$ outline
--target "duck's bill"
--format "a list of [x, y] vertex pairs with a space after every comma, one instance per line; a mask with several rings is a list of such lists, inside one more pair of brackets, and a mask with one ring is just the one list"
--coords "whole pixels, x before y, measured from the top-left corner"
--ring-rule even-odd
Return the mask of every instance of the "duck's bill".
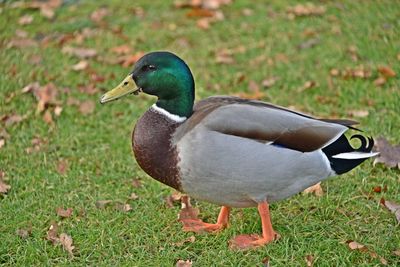
[[101, 97], [100, 102], [101, 103], [103, 104], [111, 101], [116, 100], [126, 95], [131, 94], [138, 94], [141, 90], [141, 89], [137, 87], [130, 73], [118, 86], [111, 90], [106, 93]]

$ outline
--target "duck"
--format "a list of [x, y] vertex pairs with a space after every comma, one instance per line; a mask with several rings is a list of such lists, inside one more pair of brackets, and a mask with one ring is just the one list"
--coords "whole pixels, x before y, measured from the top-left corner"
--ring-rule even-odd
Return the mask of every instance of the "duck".
[[[157, 51], [146, 54], [136, 62], [133, 69], [119, 85], [101, 96], [100, 102], [104, 104], [130, 94], [138, 95], [142, 93], [156, 97], [156, 101], [137, 121], [132, 134], [132, 147], [135, 159], [142, 170], [156, 180], [193, 198], [222, 206], [216, 223], [207, 223], [200, 220], [182, 220], [184, 231], [205, 232], [218, 232], [228, 226], [231, 208], [242, 208], [257, 207], [261, 220], [262, 234], [242, 234], [231, 239], [230, 243], [232, 247], [242, 249], [261, 247], [281, 237], [272, 227], [269, 205], [273, 203], [290, 197], [319, 182], [331, 177], [343, 174], [353, 169], [367, 159], [377, 155], [372, 149], [374, 145], [373, 139], [357, 133], [348, 138], [345, 134], [350, 129], [357, 130], [355, 121], [343, 119], [321, 119], [270, 103], [231, 96], [211, 96], [195, 103], [195, 82], [191, 71], [186, 62], [173, 53], [166, 51]], [[354, 149], [350, 144], [350, 139], [360, 139], [361, 146]]]

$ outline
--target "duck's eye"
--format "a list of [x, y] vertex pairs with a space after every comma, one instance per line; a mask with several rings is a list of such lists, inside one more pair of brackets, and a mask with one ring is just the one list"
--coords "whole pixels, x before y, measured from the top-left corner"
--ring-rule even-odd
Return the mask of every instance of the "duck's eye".
[[153, 65], [145, 65], [142, 67], [142, 71], [145, 71], [154, 70], [157, 68]]

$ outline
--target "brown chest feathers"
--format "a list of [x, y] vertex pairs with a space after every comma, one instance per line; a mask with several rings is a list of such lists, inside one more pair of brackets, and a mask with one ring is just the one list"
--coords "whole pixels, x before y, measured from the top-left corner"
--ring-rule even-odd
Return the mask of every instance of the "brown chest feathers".
[[150, 108], [138, 121], [135, 126], [132, 136], [132, 145], [135, 157], [141, 168], [149, 175], [155, 179], [177, 190], [181, 190], [181, 186], [178, 167], [177, 168], [178, 158], [178, 154], [175, 146], [171, 145], [171, 137], [175, 130], [180, 124], [171, 120]]

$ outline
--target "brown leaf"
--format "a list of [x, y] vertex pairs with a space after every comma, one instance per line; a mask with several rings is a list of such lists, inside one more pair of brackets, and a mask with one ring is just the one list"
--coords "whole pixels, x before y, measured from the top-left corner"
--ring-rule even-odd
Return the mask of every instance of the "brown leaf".
[[139, 196], [135, 193], [131, 193], [131, 194], [128, 198], [128, 199], [133, 200], [135, 200], [139, 198]]
[[323, 6], [315, 6], [315, 5], [311, 3], [310, 3], [303, 4], [297, 4], [297, 5], [293, 7], [289, 7], [287, 10], [287, 13], [293, 16], [289, 18], [293, 18], [297, 16], [318, 16], [322, 15], [326, 12], [326, 8]]
[[119, 55], [123, 55], [130, 54], [131, 52], [131, 47], [129, 45], [125, 44], [126, 45], [122, 45], [111, 48], [111, 51]]
[[318, 84], [314, 81], [310, 80], [312, 81], [306, 81], [303, 86], [298, 89], [299, 92], [301, 92], [305, 90], [313, 88], [318, 86]]
[[81, 103], [80, 102], [79, 111], [84, 115], [88, 115], [94, 112], [95, 106], [95, 102], [92, 100], [87, 100]]
[[186, 219], [193, 220], [199, 220], [198, 216], [199, 212], [200, 211], [196, 208], [194, 208], [191, 206], [190, 199], [188, 196], [184, 195], [181, 199], [181, 209], [178, 218], [181, 221], [188, 220]]
[[51, 112], [49, 112], [51, 111], [47, 109], [43, 115], [43, 120], [49, 125], [53, 125], [54, 123]]
[[2, 136], [0, 139], [0, 150], [5, 144], [5, 140]]
[[263, 80], [262, 82], [262, 86], [265, 88], [269, 88], [273, 86], [279, 78], [277, 77], [270, 77], [268, 78]]
[[39, 152], [41, 149], [43, 145], [47, 144], [47, 141], [39, 137], [34, 137], [31, 141], [32, 147], [30, 147], [26, 148], [26, 153], [31, 154], [29, 153], [35, 152]]
[[27, 118], [24, 115], [24, 117], [20, 115], [16, 114], [11, 114], [13, 115], [6, 115], [2, 117], [1, 118], [1, 119], [4, 123], [5, 127], [8, 127], [14, 124], [20, 123], [22, 121]]
[[1, 177], [0, 178], [0, 194], [6, 194], [8, 191], [9, 190], [11, 189], [11, 186], [5, 183]]
[[265, 97], [265, 93], [261, 92], [260, 89], [259, 85], [254, 81], [250, 80], [248, 86], [251, 93], [244, 93], [244, 92], [237, 94], [237, 96], [243, 98], [248, 99], [259, 100]]
[[31, 15], [25, 15], [21, 17], [18, 20], [18, 24], [21, 25], [28, 25], [32, 23], [33, 21], [33, 16]]
[[234, 58], [232, 56], [232, 52], [226, 49], [221, 49], [223, 50], [219, 50], [216, 54], [216, 62], [219, 64], [234, 64], [235, 62]]
[[196, 17], [194, 18], [202, 17], [209, 18], [214, 16], [214, 12], [207, 9], [199, 8], [194, 8], [185, 15], [188, 17], [192, 17], [190, 18]]
[[392, 254], [400, 257], [400, 249], [398, 249], [393, 251], [392, 250]]
[[384, 85], [387, 81], [385, 77], [377, 77], [379, 78], [375, 79], [373, 83], [375, 84], [373, 85], [380, 86]]
[[192, 265], [192, 261], [190, 260], [178, 260], [176, 264], [176, 267], [191, 267]]
[[132, 208], [130, 204], [123, 204], [117, 203], [116, 208], [118, 210], [125, 212], [127, 212], [132, 210]]
[[28, 38], [13, 38], [8, 42], [7, 47], [8, 48], [14, 48], [12, 47], [19, 48], [23, 48], [32, 47], [37, 45], [37, 43], [35, 40]]
[[66, 251], [71, 255], [69, 256], [73, 256], [73, 251], [75, 247], [73, 245], [73, 241], [71, 237], [65, 233], [61, 233], [59, 239], [60, 244], [61, 244]]
[[313, 265], [314, 260], [314, 256], [312, 255], [307, 255], [305, 258], [306, 262], [306, 266], [308, 267], [312, 267]]
[[57, 244], [59, 240], [58, 235], [58, 224], [56, 222], [52, 221], [48, 231], [47, 234], [46, 239], [50, 241], [55, 245]]
[[25, 239], [26, 239], [31, 235], [32, 231], [32, 226], [28, 227], [30, 228], [24, 229], [26, 228], [17, 229], [16, 233], [20, 238]]
[[137, 53], [132, 55], [126, 56], [123, 57], [122, 60], [120, 60], [122, 66], [125, 67], [132, 67], [132, 65], [136, 63], [144, 54], [143, 52], [139, 52]]
[[319, 44], [320, 43], [320, 39], [318, 38], [312, 38], [310, 39], [309, 39], [301, 43], [297, 46], [297, 48], [303, 50], [301, 49], [306, 49], [311, 48]]
[[384, 206], [394, 214], [396, 218], [398, 223], [400, 223], [400, 204], [398, 204], [394, 202], [385, 200], [382, 198], [381, 200], [381, 204]]
[[98, 93], [98, 90], [94, 85], [90, 84], [87, 84], [83, 85], [78, 85], [78, 90], [82, 93], [90, 95], [93, 95]]
[[76, 57], [84, 59], [94, 57], [97, 55], [97, 51], [95, 49], [85, 48], [80, 48], [68, 46], [66, 46], [62, 48], [62, 52], [69, 55], [76, 56]]
[[210, 28], [210, 26], [211, 20], [208, 18], [202, 18], [198, 20], [197, 19], [196, 25], [201, 29], [205, 30]]
[[[49, 83], [44, 86], [38, 86], [40, 87], [35, 86], [31, 87], [33, 89], [31, 89], [38, 102], [37, 108], [37, 112], [41, 112], [44, 111], [49, 104], [56, 104], [57, 102], [58, 91], [56, 87], [53, 83]], [[24, 87], [23, 92], [24, 92], [31, 88]]]
[[90, 14], [90, 19], [93, 21], [98, 23], [102, 21], [105, 16], [109, 15], [109, 10], [107, 8], [103, 7], [100, 8], [92, 12], [91, 16]]
[[81, 71], [87, 69], [89, 65], [88, 61], [84, 60], [82, 60], [76, 64], [72, 66], [72, 70], [77, 71]]
[[176, 191], [174, 191], [171, 195], [165, 198], [166, 204], [168, 208], [172, 208], [173, 207], [175, 202], [181, 202], [182, 196], [182, 194], [180, 192]]
[[308, 188], [303, 191], [304, 194], [309, 194], [314, 193], [315, 195], [315, 196], [319, 197], [323, 196], [324, 192], [321, 186], [321, 182], [318, 183]]
[[379, 73], [383, 75], [386, 78], [391, 78], [396, 76], [396, 74], [394, 70], [388, 66], [382, 66], [378, 67], [378, 69]]
[[54, 113], [56, 117], [59, 117], [60, 116], [63, 109], [61, 106], [56, 106], [54, 109]]
[[62, 207], [58, 207], [56, 210], [57, 215], [63, 218], [67, 218], [71, 217], [73, 210], [72, 208], [63, 209]]
[[367, 249], [366, 246], [362, 244], [357, 242], [357, 241], [350, 240], [346, 242], [351, 250], [360, 250], [364, 252], [368, 250]]
[[141, 180], [134, 178], [136, 179], [132, 179], [131, 184], [134, 188], [138, 188], [142, 186], [142, 184]]
[[382, 163], [386, 166], [390, 168], [394, 168], [395, 167], [400, 168], [400, 144], [393, 146], [383, 137], [380, 137], [375, 140], [375, 150], [379, 152], [380, 154], [375, 158], [374, 163], [374, 164], [378, 163]]
[[356, 117], [361, 117], [359, 118], [366, 117], [369, 115], [369, 111], [367, 110], [350, 110], [347, 112], [349, 116]]
[[98, 209], [103, 209], [111, 203], [112, 203], [112, 200], [97, 200], [95, 204]]

